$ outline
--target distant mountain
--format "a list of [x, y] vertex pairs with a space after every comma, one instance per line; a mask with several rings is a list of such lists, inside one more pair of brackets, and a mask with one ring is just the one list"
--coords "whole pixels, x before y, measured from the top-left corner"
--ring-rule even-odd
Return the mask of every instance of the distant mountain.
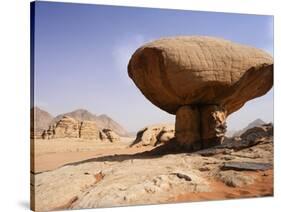
[[109, 128], [118, 134], [122, 136], [124, 136], [128, 135], [128, 132], [118, 123], [108, 116], [104, 114], [97, 116], [88, 111], [84, 109], [80, 109], [67, 113], [58, 115], [53, 119], [52, 123], [54, 123], [61, 119], [64, 116], [68, 116], [80, 121], [86, 120], [89, 121], [94, 121], [97, 125], [99, 129]]
[[[31, 129], [34, 130], [35, 135], [41, 135], [43, 131], [43, 130], [47, 129], [50, 124], [52, 121], [54, 117], [52, 115], [45, 111], [37, 107], [33, 107], [35, 108], [31, 108]], [[34, 117], [34, 122], [33, 120]]]
[[76, 110], [75, 110], [71, 112], [65, 113], [58, 115], [53, 119], [52, 123], [54, 123], [58, 121], [64, 116], [68, 116], [80, 121], [86, 120], [89, 121], [96, 121], [96, 115], [93, 114], [86, 110], [82, 109], [78, 109]]
[[266, 124], [263, 120], [259, 119], [257, 119], [247, 125], [246, 127], [241, 130], [237, 131], [232, 135], [235, 136], [239, 136], [245, 132], [249, 129], [255, 127], [260, 126], [264, 124]]
[[97, 116], [96, 117], [96, 124], [101, 128], [107, 128], [111, 129], [120, 135], [127, 136], [128, 134], [128, 133], [120, 124], [116, 122], [108, 116], [104, 114]]

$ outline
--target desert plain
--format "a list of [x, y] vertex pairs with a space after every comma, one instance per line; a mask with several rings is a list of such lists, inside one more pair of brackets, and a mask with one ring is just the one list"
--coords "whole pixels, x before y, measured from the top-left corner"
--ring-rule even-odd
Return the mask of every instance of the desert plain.
[[32, 188], [35, 193], [35, 210], [43, 211], [67, 209], [107, 207], [131, 205], [154, 204], [241, 198], [273, 196], [273, 150], [272, 125], [266, 126], [256, 127], [240, 137], [228, 138], [224, 145], [188, 153], [179, 150], [169, 143], [154, 146], [150, 145], [130, 145], [135, 141], [135, 137], [120, 137], [119, 142], [114, 143], [76, 138], [52, 139], [48, 140], [42, 139], [34, 139], [34, 155], [32, 177], [33, 181]]

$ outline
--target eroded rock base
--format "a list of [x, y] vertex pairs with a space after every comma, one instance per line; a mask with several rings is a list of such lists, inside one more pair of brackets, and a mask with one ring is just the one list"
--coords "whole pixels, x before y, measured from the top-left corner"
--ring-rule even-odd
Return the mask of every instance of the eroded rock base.
[[192, 150], [196, 150], [201, 149], [200, 132], [200, 113], [198, 108], [199, 107], [186, 105], [179, 108], [176, 114], [175, 133], [176, 141], [183, 147], [189, 150], [194, 149]]
[[175, 134], [176, 140], [180, 145], [186, 149], [191, 150], [197, 150], [202, 148], [206, 148], [218, 145], [222, 143], [226, 130], [226, 118], [227, 116], [226, 111], [223, 107], [216, 105], [199, 105], [201, 106], [193, 105], [186, 105], [179, 108], [176, 114]]
[[226, 131], [227, 126], [226, 125], [226, 117], [227, 117], [225, 109], [223, 107], [215, 105], [205, 105], [200, 107], [200, 118], [201, 134], [200, 132], [202, 143], [202, 148], [206, 148], [218, 145], [222, 143], [223, 142]]

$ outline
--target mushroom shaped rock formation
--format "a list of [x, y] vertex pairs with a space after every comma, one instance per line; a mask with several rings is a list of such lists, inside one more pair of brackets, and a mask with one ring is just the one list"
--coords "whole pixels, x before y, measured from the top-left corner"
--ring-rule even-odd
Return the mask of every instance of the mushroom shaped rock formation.
[[180, 36], [160, 39], [146, 44], [138, 49], [132, 56], [128, 65], [128, 74], [147, 99], [149, 99], [153, 104], [167, 112], [176, 115], [176, 121], [175, 132], [177, 142], [188, 149], [197, 149], [212, 146], [222, 142], [226, 131], [226, 120], [227, 116], [241, 108], [247, 101], [263, 95], [273, 86], [273, 60], [270, 55], [259, 49], [234, 43], [223, 39], [201, 36]]

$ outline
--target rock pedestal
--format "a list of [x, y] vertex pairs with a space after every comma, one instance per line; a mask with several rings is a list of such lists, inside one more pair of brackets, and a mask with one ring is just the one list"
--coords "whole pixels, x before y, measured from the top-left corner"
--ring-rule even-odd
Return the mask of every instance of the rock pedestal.
[[[176, 137], [179, 144], [190, 149], [196, 149], [201, 146], [203, 148], [221, 143], [226, 129], [225, 120], [227, 116], [238, 110], [248, 101], [266, 94], [271, 88], [273, 84], [273, 60], [272, 56], [262, 50], [218, 38], [202, 36], [181, 36], [163, 38], [145, 44], [136, 50], [129, 61], [128, 68], [128, 72], [129, 76], [147, 99], [156, 106], [165, 111], [171, 114], [176, 114]], [[203, 145], [200, 144], [199, 139]]]
[[179, 144], [184, 147], [188, 149], [199, 149], [201, 148], [200, 137], [200, 115], [198, 107], [186, 105], [179, 108], [176, 113], [175, 134], [176, 139]]
[[186, 105], [179, 108], [176, 114], [176, 120], [175, 131], [176, 141], [182, 146], [190, 150], [190, 149], [197, 150], [201, 148], [205, 148], [220, 144], [222, 143], [226, 130], [226, 111], [222, 107], [215, 105], [205, 105], [201, 106], [193, 105]]

